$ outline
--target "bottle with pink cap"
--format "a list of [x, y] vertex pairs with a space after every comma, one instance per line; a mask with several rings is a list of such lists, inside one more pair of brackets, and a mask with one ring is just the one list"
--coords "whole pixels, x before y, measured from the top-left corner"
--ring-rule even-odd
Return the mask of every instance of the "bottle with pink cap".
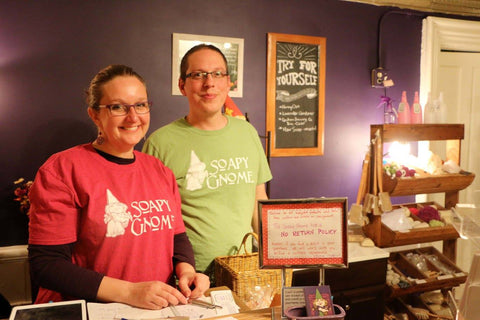
[[397, 110], [398, 118], [398, 123], [401, 124], [409, 124], [410, 122], [410, 107], [408, 103], [406, 95], [406, 91], [403, 91], [402, 94], [401, 102], [400, 102]]
[[415, 124], [422, 124], [422, 108], [419, 102], [419, 96], [418, 91], [415, 91], [414, 101], [412, 105], [412, 107], [410, 111], [410, 123]]

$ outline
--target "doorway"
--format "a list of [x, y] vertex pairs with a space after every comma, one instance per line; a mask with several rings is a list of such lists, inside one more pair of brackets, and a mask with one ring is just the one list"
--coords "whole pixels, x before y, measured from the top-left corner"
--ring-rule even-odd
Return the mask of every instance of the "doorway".
[[[448, 108], [447, 114], [449, 123], [465, 123], [465, 136], [461, 146], [461, 167], [465, 170], [480, 174], [480, 151], [477, 146], [480, 135], [480, 22], [433, 17], [428, 17], [423, 21], [422, 40], [420, 94], [422, 99], [421, 104], [425, 105], [429, 93], [434, 97], [438, 97], [440, 92], [444, 92], [444, 99]], [[473, 253], [480, 250], [468, 240], [458, 239], [457, 244], [457, 259], [456, 264], [463, 270], [468, 272], [471, 264]], [[480, 178], [476, 177], [473, 183], [466, 189], [460, 192], [460, 202], [480, 205]], [[434, 201], [443, 204], [442, 195], [438, 194], [419, 196], [417, 202]], [[436, 147], [427, 145], [419, 146], [424, 151]]]

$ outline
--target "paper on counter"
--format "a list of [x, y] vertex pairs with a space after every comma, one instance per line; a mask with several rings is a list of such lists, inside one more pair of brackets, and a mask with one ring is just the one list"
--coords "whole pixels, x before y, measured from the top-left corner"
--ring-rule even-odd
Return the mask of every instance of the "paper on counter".
[[[184, 305], [171, 306], [160, 310], [151, 310], [132, 307], [128, 305], [120, 303], [87, 303], [87, 307], [89, 318], [89, 320], [112, 320], [124, 318], [127, 319], [139, 319], [146, 320], [151, 319], [166, 318], [178, 316], [186, 316], [190, 318], [190, 320], [194, 320], [231, 314], [231, 306], [217, 301], [214, 303], [217, 304], [222, 305], [223, 309], [218, 308], [214, 309], [210, 309], [200, 306], [190, 304]], [[208, 302], [212, 302], [210, 298], [205, 297], [201, 299]], [[236, 312], [238, 314], [238, 308]]]
[[232, 294], [231, 290], [216, 290], [210, 292], [210, 296], [213, 303], [222, 306], [226, 313], [224, 314], [233, 314], [238, 313], [240, 308], [239, 307], [236, 303]]

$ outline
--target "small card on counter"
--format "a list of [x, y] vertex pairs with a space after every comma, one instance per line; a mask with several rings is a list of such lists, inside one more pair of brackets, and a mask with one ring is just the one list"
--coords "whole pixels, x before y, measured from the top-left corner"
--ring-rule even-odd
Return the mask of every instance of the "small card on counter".
[[307, 316], [325, 316], [334, 314], [333, 303], [332, 301], [330, 287], [327, 285], [323, 285], [321, 286], [310, 286], [304, 287], [305, 305]]
[[335, 315], [332, 300], [330, 286], [326, 285], [321, 286], [310, 286], [288, 287], [284, 287], [282, 291], [282, 314], [284, 314], [286, 310], [292, 307], [301, 307], [305, 306], [307, 314], [307, 316], [318, 316], [322, 314], [325, 315]]

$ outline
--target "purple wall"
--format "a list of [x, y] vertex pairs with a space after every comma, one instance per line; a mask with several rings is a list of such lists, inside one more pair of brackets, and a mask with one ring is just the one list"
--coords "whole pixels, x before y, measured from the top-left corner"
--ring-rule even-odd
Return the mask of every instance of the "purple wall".
[[[266, 41], [268, 32], [327, 37], [325, 143], [324, 156], [272, 158], [271, 163], [274, 178], [270, 185], [272, 198], [335, 197], [348, 197], [350, 203], [355, 201], [360, 175], [361, 163], [369, 141], [369, 124], [382, 122], [382, 111], [376, 108], [383, 90], [370, 87], [370, 70], [377, 66], [377, 32], [379, 19], [385, 12], [395, 9], [334, 0], [240, 0], [219, 0], [117, 1], [113, 0], [93, 1], [50, 1], [44, 0], [30, 1], [2, 0], [0, 4], [0, 135], [2, 150], [0, 165], [0, 245], [27, 243], [26, 220], [18, 211], [18, 204], [12, 201], [13, 181], [20, 177], [32, 179], [39, 166], [53, 153], [74, 145], [93, 140], [97, 131], [87, 116], [82, 94], [89, 81], [100, 68], [112, 63], [131, 64], [149, 83], [149, 96], [154, 102], [151, 131], [187, 113], [187, 100], [180, 96], [171, 96], [171, 33], [183, 33], [243, 38], [245, 42], [244, 55], [244, 97], [233, 99], [250, 119], [261, 135], [265, 134], [266, 68]], [[419, 88], [421, 17], [390, 13], [382, 25], [382, 59], [396, 85], [386, 93], [398, 101], [402, 89], [412, 94]]]

